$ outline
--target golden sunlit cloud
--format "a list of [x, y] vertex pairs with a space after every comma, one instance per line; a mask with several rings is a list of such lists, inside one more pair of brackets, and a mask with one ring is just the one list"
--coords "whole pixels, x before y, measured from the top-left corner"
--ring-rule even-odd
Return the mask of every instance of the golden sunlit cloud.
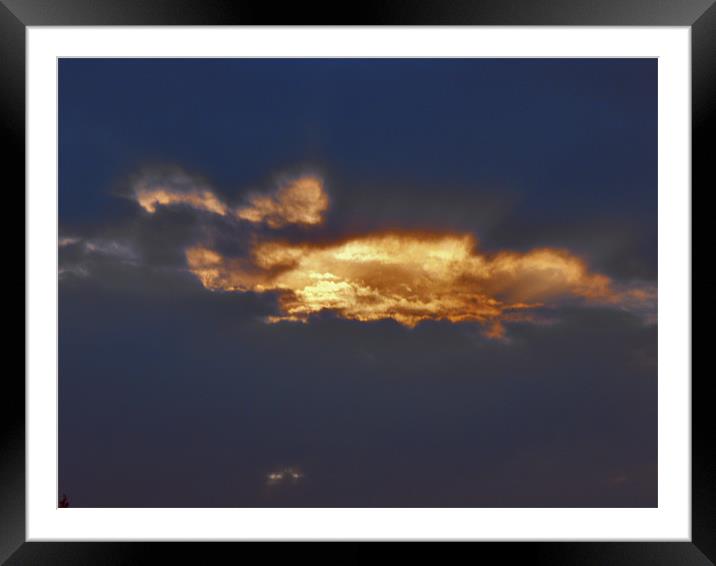
[[[236, 219], [253, 223], [263, 223], [272, 228], [280, 228], [290, 224], [315, 225], [322, 223], [324, 214], [330, 204], [322, 182], [317, 176], [303, 176], [286, 183], [272, 194], [254, 194], [249, 197], [247, 206], [238, 207], [233, 213]], [[209, 188], [183, 174], [175, 174], [165, 179], [144, 179], [135, 185], [133, 193], [136, 201], [143, 209], [152, 214], [161, 206], [182, 205], [224, 216], [230, 212], [230, 207], [225, 203]]]
[[183, 192], [181, 191], [174, 191], [165, 187], [149, 187], [136, 190], [135, 194], [138, 204], [148, 212], [152, 213], [156, 212], [158, 206], [167, 206], [180, 204], [189, 206], [193, 208], [210, 212], [223, 216], [227, 214], [228, 208], [214, 193], [207, 189], [197, 189]]
[[479, 252], [473, 236], [450, 233], [438, 234], [393, 232], [358, 236], [327, 244], [295, 244], [284, 242], [260, 242], [253, 246], [250, 258], [240, 259], [228, 258], [206, 247], [191, 247], [186, 253], [188, 267], [208, 290], [278, 293], [281, 312], [269, 320], [273, 322], [283, 320], [307, 321], [311, 315], [327, 310], [347, 319], [362, 321], [392, 319], [410, 328], [424, 320], [473, 321], [488, 324], [487, 336], [498, 340], [506, 336], [502, 321], [530, 320], [530, 310], [570, 297], [587, 301], [621, 306], [630, 302], [640, 303], [654, 298], [656, 292], [647, 289], [617, 290], [610, 278], [590, 271], [580, 258], [564, 250], [541, 248], [524, 253], [510, 252], [487, 254]]
[[254, 223], [264, 223], [271, 228], [280, 228], [288, 224], [316, 225], [323, 221], [323, 215], [328, 207], [328, 198], [324, 190], [323, 183], [319, 178], [311, 176], [305, 176], [294, 180], [282, 186], [272, 195], [252, 195], [247, 206], [238, 208], [235, 213], [240, 219]]
[[132, 197], [147, 212], [154, 214], [159, 207], [167, 207], [179, 205], [224, 216], [228, 213], [229, 207], [215, 193], [209, 184], [201, 178], [189, 174], [178, 168], [164, 170], [146, 171], [135, 178], [132, 184]]

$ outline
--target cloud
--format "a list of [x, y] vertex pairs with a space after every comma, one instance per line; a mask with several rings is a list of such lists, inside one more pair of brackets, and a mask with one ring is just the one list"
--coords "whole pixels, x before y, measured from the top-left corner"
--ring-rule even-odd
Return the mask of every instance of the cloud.
[[84, 249], [87, 253], [98, 254], [120, 258], [129, 261], [137, 259], [135, 251], [127, 244], [111, 240], [95, 239], [97, 240], [88, 240], [84, 242]]
[[134, 264], [139, 260], [139, 254], [129, 243], [103, 238], [60, 237], [58, 241], [59, 260], [58, 273], [60, 279], [64, 279], [69, 275], [77, 277], [85, 277], [89, 276], [98, 262], [107, 261]]
[[213, 191], [206, 183], [181, 171], [177, 170], [169, 173], [144, 174], [132, 184], [132, 196], [143, 209], [152, 214], [156, 212], [158, 206], [167, 206], [182, 205], [220, 215], [225, 216], [229, 211], [228, 207]]
[[[83, 238], [74, 235], [60, 238], [60, 274], [84, 276], [106, 268], [110, 262], [188, 270], [210, 291], [267, 294], [277, 305], [268, 322], [292, 321], [307, 322], [318, 313], [329, 312], [341, 318], [362, 322], [392, 320], [411, 329], [423, 321], [476, 322], [483, 325], [483, 335], [493, 340], [508, 341], [511, 323], [549, 324], [560, 318], [560, 308], [568, 304], [600, 305], [637, 314], [647, 323], [656, 324], [656, 284], [639, 281], [626, 283], [589, 268], [583, 254], [549, 245], [528, 249], [507, 245], [507, 251], [482, 250], [469, 232], [456, 229], [440, 232], [366, 226], [352, 237], [321, 229], [318, 242], [314, 237], [296, 241], [297, 232], [284, 233], [285, 240], [270, 239], [258, 226], [278, 229], [290, 225], [315, 226], [322, 223], [330, 202], [321, 179], [315, 176], [293, 177], [271, 193], [249, 195], [244, 206], [231, 207], [203, 180], [177, 169], [166, 172], [143, 173], [132, 185], [133, 198], [150, 214], [134, 218], [123, 228]], [[181, 214], [151, 216], [160, 206], [181, 206]]]
[[305, 176], [294, 180], [282, 186], [273, 194], [269, 195], [255, 194], [250, 197], [248, 206], [237, 208], [236, 213], [237, 217], [243, 220], [254, 223], [264, 223], [271, 228], [280, 228], [288, 224], [316, 225], [322, 223], [324, 213], [327, 209], [329, 204], [327, 195], [324, 190], [323, 183], [319, 178], [312, 176]]
[[89, 271], [86, 266], [80, 265], [63, 265], [58, 268], [58, 276], [60, 280], [64, 279], [68, 276], [80, 277], [81, 278], [89, 276]]
[[61, 247], [71, 246], [77, 244], [81, 239], [77, 237], [60, 237], [58, 241], [58, 247], [63, 248]]
[[58, 241], [58, 247], [69, 251], [73, 249], [76, 253], [80, 253], [84, 255], [96, 254], [106, 256], [112, 256], [129, 261], [137, 259], [137, 253], [129, 243], [118, 241], [113, 239], [99, 238], [60, 237]]
[[569, 299], [634, 309], [655, 298], [655, 290], [648, 288], [619, 289], [609, 277], [590, 271], [583, 260], [563, 249], [541, 248], [524, 253], [506, 252], [487, 254], [479, 251], [472, 235], [453, 233], [387, 232], [350, 237], [336, 242], [319, 244], [272, 241], [256, 242], [248, 258], [228, 258], [210, 248], [198, 246], [186, 250], [187, 265], [206, 289], [239, 292], [278, 292], [280, 312], [271, 321], [289, 320], [304, 321], [322, 311], [331, 311], [343, 318], [365, 322], [392, 319], [410, 328], [425, 320], [474, 321], [491, 325], [486, 336], [498, 339], [505, 337], [503, 322], [534, 320], [534, 311]]
[[271, 194], [253, 193], [248, 199], [248, 204], [232, 210], [215, 192], [207, 183], [178, 170], [167, 174], [145, 174], [132, 184], [132, 197], [147, 212], [154, 214], [160, 206], [168, 207], [180, 205], [222, 216], [232, 214], [234, 218], [255, 224], [263, 223], [270, 228], [280, 228], [290, 224], [307, 225], [316, 225], [322, 223], [324, 214], [328, 207], [329, 202], [321, 180], [314, 176], [301, 176], [283, 184]]
[[286, 483], [294, 484], [303, 479], [304, 475], [298, 468], [292, 467], [288, 467], [277, 471], [271, 472], [266, 475], [266, 481], [268, 485], [273, 486]]

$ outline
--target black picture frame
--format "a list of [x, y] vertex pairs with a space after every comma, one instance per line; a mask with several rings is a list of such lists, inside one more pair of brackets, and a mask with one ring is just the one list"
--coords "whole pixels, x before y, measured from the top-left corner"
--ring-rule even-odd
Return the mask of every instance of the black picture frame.
[[[692, 55], [692, 186], [715, 186], [709, 138], [716, 131], [716, 3], [712, 0], [502, 0], [479, 1], [475, 0], [421, 0], [385, 2], [364, 1], [353, 4], [301, 4], [213, 0], [0, 0], [0, 122], [5, 143], [4, 161], [8, 189], [25, 185], [25, 37], [26, 26], [112, 25], [492, 25], [647, 26], [690, 26]], [[219, 561], [218, 552], [237, 549], [233, 544], [139, 543], [25, 542], [25, 383], [19, 372], [7, 368], [2, 379], [3, 409], [0, 414], [0, 560], [9, 565], [40, 564], [112, 564], [169, 563], [176, 557], [203, 565]], [[707, 385], [709, 375], [692, 374], [692, 537], [690, 542], [565, 542], [482, 543], [476, 549], [479, 557], [492, 554], [502, 563], [632, 565], [702, 565], [716, 563], [716, 468], [714, 464], [713, 422]], [[335, 549], [342, 559], [361, 556], [365, 547], [355, 543]], [[288, 551], [295, 560], [296, 544]]]

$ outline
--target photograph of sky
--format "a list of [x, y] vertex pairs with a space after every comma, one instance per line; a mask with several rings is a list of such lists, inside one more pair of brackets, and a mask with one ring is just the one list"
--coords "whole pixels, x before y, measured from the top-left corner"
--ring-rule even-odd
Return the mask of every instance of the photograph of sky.
[[71, 507], [656, 507], [657, 495], [657, 59], [59, 59], [59, 123], [59, 459], [58, 498]]

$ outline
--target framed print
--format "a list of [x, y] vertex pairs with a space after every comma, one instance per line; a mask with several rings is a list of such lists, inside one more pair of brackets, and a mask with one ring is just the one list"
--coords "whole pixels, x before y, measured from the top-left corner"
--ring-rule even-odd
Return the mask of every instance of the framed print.
[[2, 557], [8, 564], [153, 563], [177, 552], [205, 563], [217, 545], [171, 545], [180, 541], [474, 541], [503, 559], [575, 564], [710, 564], [716, 557], [712, 449], [704, 378], [691, 371], [691, 185], [707, 183], [716, 9], [709, 1], [659, 5], [522, 2], [512, 4], [419, 2], [406, 9], [364, 5], [351, 23], [304, 11], [284, 21], [246, 4], [3, 1], [2, 18], [3, 125], [11, 142], [6, 165], [26, 189], [26, 377], [7, 376], [8, 422], [3, 428]]

